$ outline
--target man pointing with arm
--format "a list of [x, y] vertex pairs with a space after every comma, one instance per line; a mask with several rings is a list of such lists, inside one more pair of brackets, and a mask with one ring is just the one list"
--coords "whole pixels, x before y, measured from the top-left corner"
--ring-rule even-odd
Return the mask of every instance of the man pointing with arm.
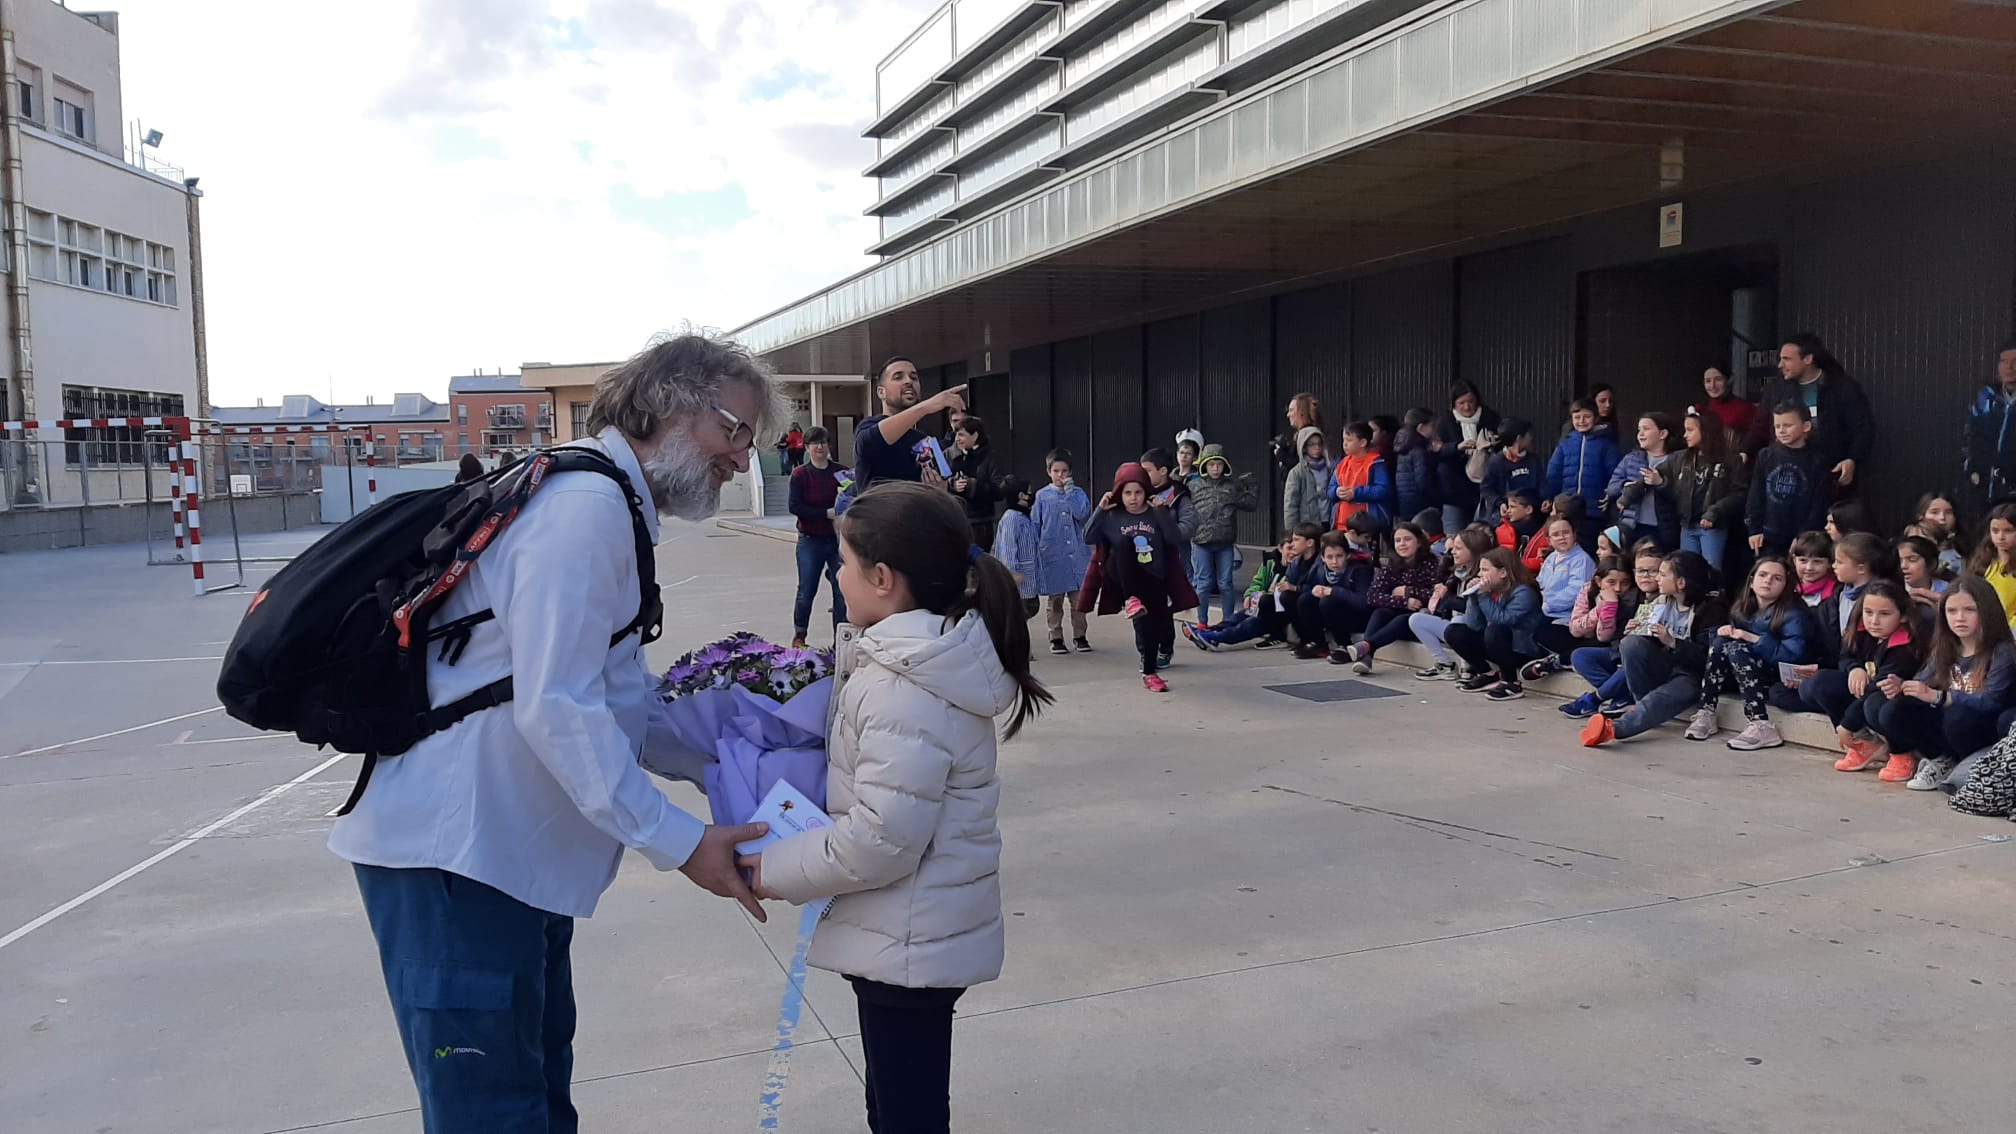
[[931, 416], [949, 410], [964, 411], [966, 385], [955, 386], [924, 400], [916, 365], [904, 356], [890, 357], [872, 377], [874, 389], [883, 406], [884, 413], [864, 420], [856, 432], [855, 496], [877, 480], [911, 480], [943, 487], [944, 480], [930, 457], [921, 448], [929, 437], [920, 427]]

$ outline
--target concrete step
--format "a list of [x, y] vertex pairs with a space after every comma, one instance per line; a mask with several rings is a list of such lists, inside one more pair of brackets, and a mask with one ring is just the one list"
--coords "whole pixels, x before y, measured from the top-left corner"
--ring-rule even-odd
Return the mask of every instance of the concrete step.
[[[1824, 715], [1816, 713], [1785, 713], [1773, 707], [1768, 714], [1787, 744], [1839, 753], [1833, 726]], [[1427, 668], [1434, 660], [1423, 645], [1412, 642], [1399, 642], [1382, 649], [1376, 661], [1375, 675], [1388, 675], [1394, 670]], [[1565, 701], [1578, 697], [1589, 691], [1588, 683], [1573, 672], [1565, 672], [1526, 685], [1527, 692]], [[1740, 698], [1726, 693], [1718, 703], [1718, 718], [1724, 732], [1708, 743], [1721, 743], [1747, 727]], [[1687, 717], [1683, 716], [1666, 727], [1676, 734], [1683, 728]]]

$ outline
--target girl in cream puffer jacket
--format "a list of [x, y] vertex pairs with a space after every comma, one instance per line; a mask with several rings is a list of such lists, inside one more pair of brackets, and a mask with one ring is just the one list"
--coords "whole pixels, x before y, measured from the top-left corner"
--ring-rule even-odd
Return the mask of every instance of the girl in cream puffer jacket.
[[1011, 712], [1004, 735], [1010, 737], [1052, 697], [1031, 674], [1027, 620], [1014, 576], [1005, 564], [972, 544], [973, 531], [955, 497], [920, 484], [894, 481], [876, 485], [855, 501], [838, 525], [844, 557], [838, 585], [861, 629], [841, 628], [825, 804], [834, 823], [777, 842], [742, 860], [758, 896], [802, 904], [832, 895], [836, 900], [814, 934], [808, 961], [848, 977], [857, 995], [871, 1130], [948, 1131], [953, 1006], [966, 987], [998, 977], [1004, 956], [995, 717]]
[[763, 886], [794, 905], [840, 894], [815, 936], [807, 961], [816, 967], [906, 988], [963, 988], [999, 977], [1004, 947], [998, 875], [1000, 851], [994, 717], [1014, 705], [1019, 689], [997, 661], [993, 642], [977, 614], [970, 613], [955, 624], [921, 609], [893, 615], [865, 630], [842, 627], [837, 662], [836, 717], [830, 733], [826, 808], [836, 825], [770, 846], [761, 857]]

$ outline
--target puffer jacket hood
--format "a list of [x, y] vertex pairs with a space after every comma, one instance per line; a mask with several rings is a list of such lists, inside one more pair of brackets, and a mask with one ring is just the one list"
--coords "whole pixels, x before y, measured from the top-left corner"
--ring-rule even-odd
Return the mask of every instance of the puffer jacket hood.
[[1228, 475], [1232, 470], [1232, 466], [1224, 453], [1223, 445], [1213, 443], [1203, 447], [1198, 463], [1198, 468], [1205, 471], [1213, 461], [1225, 463]]
[[946, 629], [944, 617], [919, 609], [893, 615], [860, 633], [856, 646], [860, 656], [868, 657], [928, 693], [964, 711], [989, 719], [1014, 706], [1019, 688], [1002, 667], [994, 643], [977, 613], [970, 613]]

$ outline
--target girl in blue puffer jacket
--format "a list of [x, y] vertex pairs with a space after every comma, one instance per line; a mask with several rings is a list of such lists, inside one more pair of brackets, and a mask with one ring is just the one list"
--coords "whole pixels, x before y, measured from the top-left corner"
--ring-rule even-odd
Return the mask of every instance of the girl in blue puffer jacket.
[[1667, 467], [1681, 445], [1681, 432], [1671, 417], [1658, 411], [1641, 416], [1637, 431], [1638, 448], [1621, 458], [1607, 485], [1606, 494], [1617, 508], [1617, 521], [1630, 543], [1649, 537], [1656, 538], [1663, 551], [1679, 549], [1680, 508]]
[[1685, 734], [1689, 740], [1706, 741], [1718, 732], [1717, 705], [1723, 689], [1732, 688], [1742, 695], [1748, 728], [1727, 745], [1738, 752], [1777, 747], [1784, 743], [1766, 712], [1768, 692], [1780, 679], [1779, 664], [1799, 665], [1812, 661], [1819, 641], [1811, 612], [1792, 583], [1793, 573], [1790, 563], [1781, 556], [1761, 556], [1753, 566], [1747, 588], [1731, 610], [1729, 623], [1719, 628], [1711, 643], [1698, 706]]

